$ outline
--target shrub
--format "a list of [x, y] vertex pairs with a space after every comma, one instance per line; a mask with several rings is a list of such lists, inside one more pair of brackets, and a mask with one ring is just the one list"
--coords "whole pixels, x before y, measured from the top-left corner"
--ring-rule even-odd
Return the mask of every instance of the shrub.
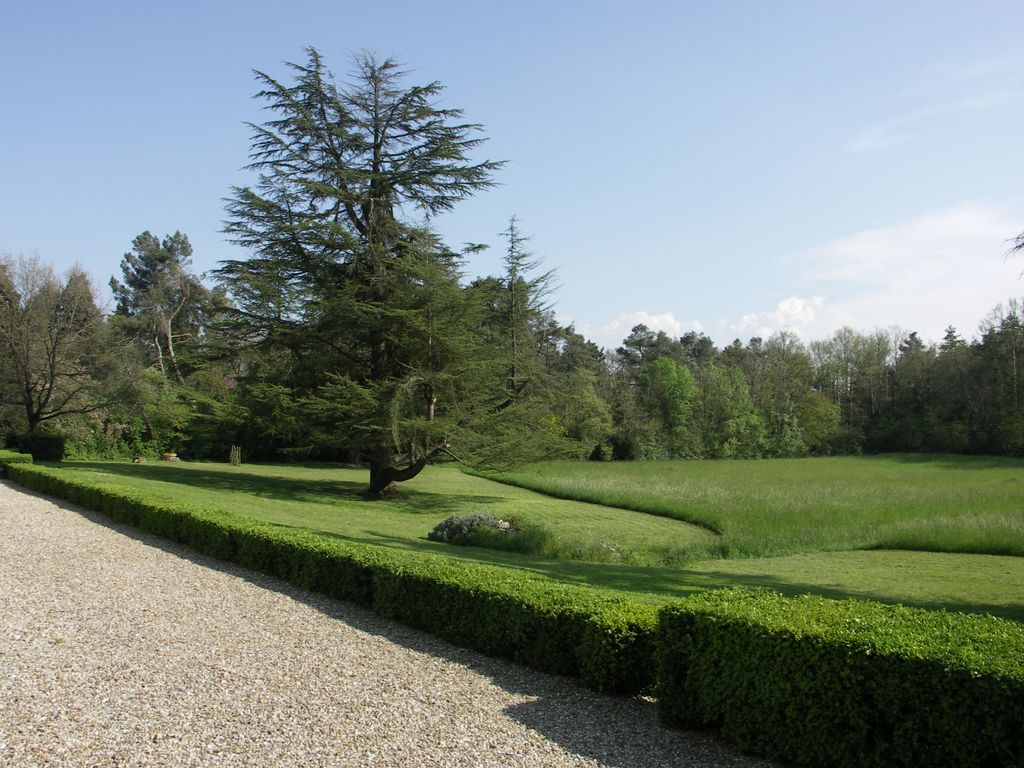
[[510, 521], [502, 521], [508, 524], [508, 528], [480, 526], [465, 536], [459, 543], [521, 554], [541, 554], [555, 556], [557, 547], [553, 534], [547, 529], [537, 524], [523, 524], [514, 520]]
[[65, 451], [65, 436], [60, 433], [36, 431], [24, 433], [19, 439], [19, 449], [24, 453], [31, 454], [34, 461], [59, 461], [63, 459]]
[[31, 464], [33, 460], [31, 455], [21, 453], [9, 450], [0, 450], [0, 472], [3, 476], [7, 476], [7, 467], [11, 464]]
[[472, 515], [457, 515], [449, 517], [437, 525], [428, 535], [429, 540], [444, 543], [460, 543], [472, 532], [482, 527], [491, 528], [496, 530], [500, 520], [495, 516], [483, 513], [477, 513]]
[[541, 554], [552, 557], [563, 557], [570, 556], [549, 530], [537, 524], [525, 524], [515, 519], [503, 520], [484, 512], [468, 516], [452, 516], [438, 524], [428, 535], [428, 539], [439, 542], [493, 549], [524, 554]]
[[856, 766], [987, 766], [1024, 764], [1024, 626], [997, 618], [921, 610], [855, 600], [839, 601], [810, 596], [789, 599], [775, 593], [725, 590], [694, 596], [661, 611], [657, 640], [657, 692], [660, 716], [669, 724], [718, 727], [744, 750], [809, 765]]

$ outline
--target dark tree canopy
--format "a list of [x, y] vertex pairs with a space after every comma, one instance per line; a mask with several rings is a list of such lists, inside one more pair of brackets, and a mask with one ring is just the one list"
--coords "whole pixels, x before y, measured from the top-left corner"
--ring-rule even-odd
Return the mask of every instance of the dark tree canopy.
[[121, 264], [123, 283], [111, 277], [110, 284], [116, 303], [116, 314], [131, 321], [121, 323], [121, 329], [142, 338], [160, 371], [183, 384], [184, 378], [178, 355], [179, 345], [198, 336], [212, 311], [213, 297], [197, 276], [190, 272], [192, 248], [187, 236], [178, 231], [160, 240], [146, 230], [132, 241], [132, 252], [124, 254]]
[[[488, 186], [499, 163], [470, 159], [481, 141], [479, 125], [463, 122], [461, 111], [438, 106], [442, 85], [409, 86], [405, 74], [394, 61], [359, 55], [351, 83], [340, 87], [312, 47], [305, 64], [288, 64], [294, 80], [285, 84], [257, 71], [262, 98], [273, 118], [253, 128], [250, 169], [260, 174], [255, 187], [236, 187], [227, 203], [226, 231], [234, 242], [252, 251], [251, 259], [225, 262], [218, 273], [237, 305], [233, 321], [238, 337], [275, 358], [274, 378], [287, 382], [290, 395], [318, 424], [311, 441], [369, 463], [372, 493], [384, 492], [395, 482], [415, 475], [433, 455], [448, 449], [449, 436], [466, 423], [458, 412], [475, 377], [471, 312], [458, 281], [460, 261], [427, 227], [425, 221]], [[259, 383], [255, 366], [249, 383]]]

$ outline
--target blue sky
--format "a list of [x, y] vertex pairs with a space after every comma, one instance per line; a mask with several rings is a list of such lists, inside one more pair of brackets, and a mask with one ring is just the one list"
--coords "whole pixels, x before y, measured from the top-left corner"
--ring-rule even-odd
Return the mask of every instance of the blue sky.
[[245, 184], [249, 134], [244, 122], [262, 120], [252, 69], [284, 76], [283, 61], [302, 61], [304, 46], [316, 45], [341, 81], [356, 50], [400, 58], [413, 72], [409, 82], [442, 81], [445, 102], [487, 128], [482, 156], [508, 161], [497, 186], [435, 222], [450, 243], [487, 242], [493, 247], [467, 265], [472, 276], [497, 272], [507, 217], [516, 214], [536, 253], [558, 271], [557, 313], [600, 344], [615, 347], [637, 321], [676, 335], [699, 328], [721, 344], [788, 328], [810, 341], [846, 324], [863, 331], [897, 326], [937, 341], [950, 323], [969, 338], [995, 304], [1022, 294], [1023, 260], [1004, 261], [1008, 240], [1024, 230], [1021, 139], [1024, 122], [1024, 57], [1019, 42], [1024, 6], [1018, 2], [586, 2], [265, 2], [85, 3], [39, 1], [6, 5], [0, 27], [0, 76], [5, 101], [0, 126], [0, 253], [37, 255], [62, 270], [78, 262], [104, 287], [137, 233], [184, 231], [191, 239], [199, 272], [243, 254], [221, 236], [222, 202], [232, 184]]

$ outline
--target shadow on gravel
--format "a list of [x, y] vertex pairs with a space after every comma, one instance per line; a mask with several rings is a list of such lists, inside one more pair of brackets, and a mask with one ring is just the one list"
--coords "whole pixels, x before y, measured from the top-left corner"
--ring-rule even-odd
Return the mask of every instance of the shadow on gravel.
[[488, 657], [379, 616], [363, 608], [299, 589], [278, 579], [197, 553], [182, 545], [112, 521], [98, 513], [43, 494], [39, 494], [2, 479], [3, 484], [25, 495], [43, 499], [108, 529], [202, 567], [238, 577], [262, 589], [281, 594], [367, 634], [374, 635], [409, 650], [457, 664], [487, 678], [503, 690], [531, 700], [506, 708], [506, 715], [572, 753], [611, 768], [667, 768], [673, 766], [712, 768], [765, 768], [779, 764], [743, 755], [711, 732], [670, 730], [659, 723], [654, 702], [649, 699], [606, 696], [582, 687], [576, 680], [537, 672], [502, 659]]

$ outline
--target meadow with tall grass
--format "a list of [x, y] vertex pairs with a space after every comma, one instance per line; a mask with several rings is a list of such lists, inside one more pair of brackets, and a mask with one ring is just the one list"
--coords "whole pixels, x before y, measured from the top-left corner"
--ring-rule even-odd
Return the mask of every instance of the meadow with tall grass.
[[867, 457], [836, 457], [750, 461], [692, 461], [608, 463], [548, 462], [491, 477], [500, 481], [557, 497], [650, 513], [700, 525], [720, 535], [713, 541], [697, 543], [687, 551], [690, 559], [772, 557], [811, 552], [875, 549], [891, 549], [1024, 556], [1024, 461], [1002, 457], [888, 455]]

